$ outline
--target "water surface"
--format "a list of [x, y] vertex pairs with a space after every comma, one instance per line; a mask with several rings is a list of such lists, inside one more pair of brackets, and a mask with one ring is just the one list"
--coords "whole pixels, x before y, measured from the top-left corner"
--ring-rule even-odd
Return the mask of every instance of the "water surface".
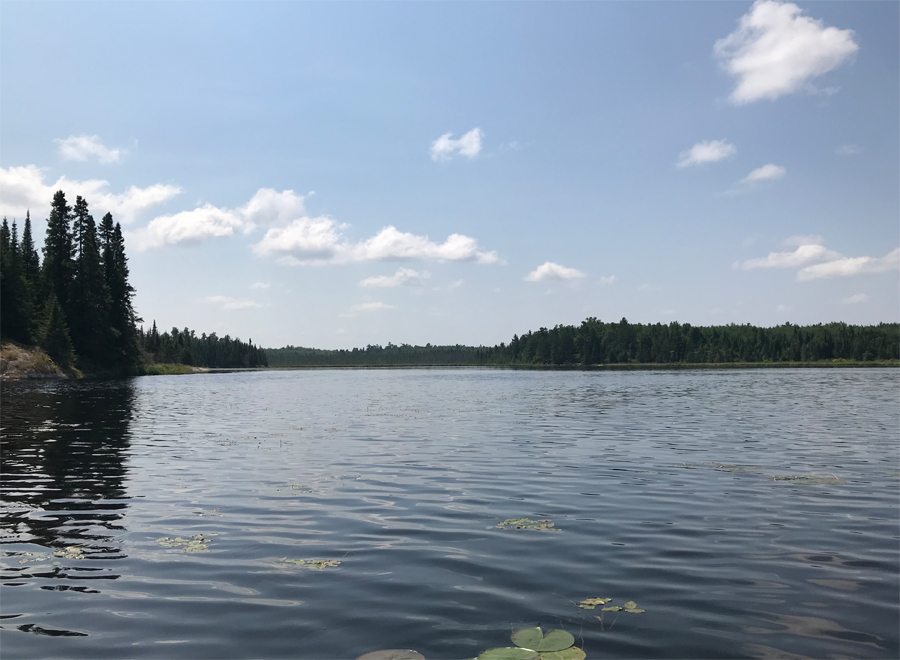
[[[2, 560], [0, 640], [4, 658], [351, 658], [379, 648], [415, 648], [429, 658], [464, 658], [509, 642], [510, 631], [532, 625], [570, 630], [590, 658], [898, 657], [900, 405], [896, 369], [650, 372], [534, 372], [436, 368], [432, 370], [320, 370], [139, 378], [128, 381], [4, 384], [2, 394]], [[589, 596], [636, 601], [645, 614], [619, 614], [575, 607]], [[559, 532], [497, 528], [505, 518], [551, 519]], [[158, 540], [197, 536], [206, 551], [192, 553]], [[310, 571], [283, 559], [323, 559], [342, 563]]]

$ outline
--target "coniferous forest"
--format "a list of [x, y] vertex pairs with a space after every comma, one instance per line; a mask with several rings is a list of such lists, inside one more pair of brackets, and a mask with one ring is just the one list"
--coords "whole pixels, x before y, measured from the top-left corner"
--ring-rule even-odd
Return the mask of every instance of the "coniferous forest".
[[355, 366], [428, 365], [593, 366], [597, 365], [809, 363], [840, 360], [856, 362], [870, 362], [900, 359], [900, 323], [884, 323], [874, 326], [858, 326], [836, 323], [801, 326], [789, 324], [768, 328], [745, 325], [732, 325], [704, 327], [687, 324], [633, 324], [624, 319], [614, 323], [605, 323], [589, 317], [579, 326], [559, 325], [516, 336], [507, 344], [483, 347], [449, 346], [373, 345], [353, 350], [322, 350], [290, 346], [266, 351], [271, 366]]
[[190, 330], [159, 334], [154, 321], [151, 332], [141, 330], [132, 302], [136, 290], [129, 284], [129, 269], [121, 227], [108, 212], [104, 215], [98, 226], [89, 210], [88, 202], [79, 195], [70, 207], [63, 191], [57, 191], [53, 197], [41, 259], [35, 247], [30, 213], [26, 214], [21, 236], [15, 219], [11, 224], [4, 218], [0, 227], [0, 335], [3, 339], [40, 347], [61, 367], [97, 373], [141, 373], [142, 365], [160, 362], [175, 362], [204, 367], [250, 367], [267, 365], [264, 350], [230, 337], [217, 338], [215, 334], [198, 337]]

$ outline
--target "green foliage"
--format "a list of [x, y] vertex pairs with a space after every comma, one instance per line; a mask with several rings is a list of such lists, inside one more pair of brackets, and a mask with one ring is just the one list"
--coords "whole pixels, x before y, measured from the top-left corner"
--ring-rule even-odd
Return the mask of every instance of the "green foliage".
[[38, 333], [38, 344], [58, 365], [64, 368], [72, 366], [75, 360], [75, 356], [65, 319], [65, 314], [55, 295], [51, 293], [44, 309], [44, 321]]
[[141, 375], [182, 375], [195, 373], [192, 367], [182, 364], [173, 364], [156, 363], [143, 365], [138, 371]]
[[292, 559], [284, 558], [280, 561], [284, 563], [290, 563], [308, 570], [317, 570], [321, 571], [328, 567], [335, 567], [341, 564], [343, 562], [336, 560], [304, 559]]
[[516, 647], [503, 647], [488, 649], [477, 656], [477, 660], [582, 660], [586, 657], [584, 651], [573, 646], [575, 639], [571, 634], [565, 631], [554, 629], [544, 634], [540, 627], [517, 629], [511, 636], [511, 640]]
[[555, 528], [555, 524], [549, 519], [544, 519], [534, 520], [527, 518], [521, 518], [519, 519], [507, 519], [497, 525], [498, 528], [526, 529], [530, 529], [542, 531], [562, 531], [558, 528]]
[[193, 331], [187, 328], [180, 330], [173, 328], [170, 332], [158, 333], [155, 320], [149, 332], [139, 329], [137, 340], [146, 362], [175, 363], [212, 368], [251, 368], [268, 366], [265, 350], [252, 344], [252, 339], [248, 342], [243, 342], [238, 338], [233, 339], [227, 335], [221, 338], [214, 334], [197, 336]]

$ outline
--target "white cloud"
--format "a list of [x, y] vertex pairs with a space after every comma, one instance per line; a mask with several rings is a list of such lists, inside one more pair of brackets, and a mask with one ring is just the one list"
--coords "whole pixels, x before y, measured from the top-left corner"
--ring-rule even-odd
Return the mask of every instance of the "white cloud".
[[385, 310], [394, 309], [394, 306], [381, 302], [369, 302], [365, 303], [362, 303], [351, 306], [347, 311], [339, 315], [341, 318], [351, 318], [360, 313], [364, 313], [375, 312]]
[[900, 269], [900, 247], [880, 258], [866, 256], [851, 258], [845, 257], [806, 267], [799, 271], [797, 277], [801, 281], [806, 281], [814, 279], [849, 276], [866, 273], [877, 273]]
[[744, 104], [763, 99], [774, 99], [801, 89], [813, 79], [832, 70], [858, 50], [858, 45], [853, 41], [853, 31], [824, 26], [823, 22], [804, 15], [798, 5], [770, 0], [756, 0], [749, 12], [740, 19], [738, 30], [715, 43], [714, 52], [727, 72], [737, 78], [737, 85], [730, 96], [730, 101], [735, 104]]
[[737, 152], [736, 148], [731, 144], [723, 140], [715, 140], [711, 141], [705, 141], [697, 143], [688, 150], [680, 154], [679, 160], [676, 164], [677, 168], [682, 168], [694, 165], [719, 161], [733, 155]]
[[205, 206], [189, 211], [185, 211], [172, 215], [161, 216], [154, 219], [145, 227], [129, 233], [129, 237], [139, 251], [181, 243], [198, 243], [211, 238], [230, 236], [238, 230], [245, 230], [247, 226], [238, 213], [206, 204]]
[[486, 264], [499, 262], [497, 252], [479, 252], [476, 239], [459, 234], [452, 234], [442, 243], [432, 242], [428, 237], [401, 232], [392, 226], [386, 227], [373, 237], [357, 243], [351, 243], [343, 239], [341, 232], [345, 227], [326, 217], [311, 218], [305, 217], [293, 221], [288, 226], [269, 229], [261, 241], [252, 248], [258, 256], [279, 256], [281, 262], [290, 265], [361, 262], [365, 261], [396, 260], [471, 261]]
[[564, 267], [562, 265], [547, 261], [528, 274], [525, 278], [526, 281], [537, 282], [549, 280], [565, 280], [578, 279], [586, 277], [586, 273], [573, 268]]
[[833, 260], [842, 257], [839, 253], [832, 251], [819, 244], [801, 244], [792, 252], [772, 252], [765, 257], [748, 260], [735, 265], [744, 270], [760, 268], [795, 268], [819, 261]]
[[847, 156], [859, 154], [861, 152], [861, 148], [857, 145], [853, 144], [845, 144], [836, 149], [835, 153], [840, 156]]
[[394, 275], [373, 276], [365, 279], [359, 282], [359, 286], [364, 287], [395, 287], [405, 285], [420, 285], [431, 276], [429, 272], [425, 271], [418, 271], [406, 268], [399, 268]]
[[431, 156], [433, 161], [446, 161], [451, 159], [454, 153], [473, 158], [482, 150], [482, 144], [483, 132], [478, 128], [474, 128], [457, 140], [452, 139], [452, 133], [445, 133], [432, 143], [431, 150]]
[[819, 235], [793, 235], [784, 240], [783, 245], [787, 246], [820, 245], [824, 243], [823, 237]]
[[120, 148], [107, 148], [97, 135], [89, 136], [85, 135], [79, 136], [73, 136], [63, 139], [54, 140], [59, 144], [59, 152], [62, 157], [67, 160], [85, 161], [90, 157], [95, 157], [102, 163], [110, 163], [119, 162], [121, 154]]
[[611, 285], [615, 283], [619, 279], [613, 275], [611, 276], [600, 276], [600, 283], [603, 285]]
[[249, 287], [252, 289], [266, 289], [270, 288], [271, 284], [270, 283], [256, 282]]
[[784, 167], [772, 164], [768, 164], [755, 169], [748, 174], [740, 183], [750, 184], [762, 181], [779, 179], [787, 172]]
[[204, 300], [209, 303], [217, 305], [226, 310], [235, 310], [262, 307], [262, 305], [251, 300], [243, 299], [236, 299], [226, 296], [217, 295], [215, 296], [207, 296]]
[[303, 196], [295, 194], [293, 190], [285, 190], [280, 193], [270, 188], [260, 188], [246, 205], [237, 210], [247, 223], [267, 226], [284, 225], [303, 216], [305, 211]]
[[862, 293], [852, 295], [842, 300], [842, 304], [858, 304], [867, 302], [869, 298], [866, 294]]
[[12, 217], [23, 217], [29, 208], [34, 218], [48, 217], [53, 196], [57, 190], [63, 190], [71, 204], [79, 194], [87, 200], [94, 216], [98, 218], [107, 212], [111, 212], [116, 220], [124, 224], [132, 222], [142, 211], [165, 202], [181, 192], [181, 188], [174, 185], [156, 184], [143, 188], [132, 186], [125, 193], [115, 194], [108, 192], [109, 182], [104, 180], [75, 181], [62, 176], [49, 186], [44, 183], [44, 173], [35, 164], [20, 167], [0, 168], [0, 214]]

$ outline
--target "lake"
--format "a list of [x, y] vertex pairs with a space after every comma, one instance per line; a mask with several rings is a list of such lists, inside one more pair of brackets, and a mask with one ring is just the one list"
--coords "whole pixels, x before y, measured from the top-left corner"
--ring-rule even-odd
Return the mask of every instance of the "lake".
[[[381, 648], [412, 648], [429, 658], [470, 658], [489, 648], [510, 645], [510, 632], [531, 625], [568, 630], [590, 658], [897, 658], [900, 621], [900, 371], [893, 369], [813, 369], [605, 372], [473, 369], [275, 371], [146, 377], [116, 382], [4, 382], [2, 393], [2, 649], [4, 658], [352, 658]], [[609, 607], [634, 601], [643, 614], [578, 608], [587, 598], [610, 598]]]

